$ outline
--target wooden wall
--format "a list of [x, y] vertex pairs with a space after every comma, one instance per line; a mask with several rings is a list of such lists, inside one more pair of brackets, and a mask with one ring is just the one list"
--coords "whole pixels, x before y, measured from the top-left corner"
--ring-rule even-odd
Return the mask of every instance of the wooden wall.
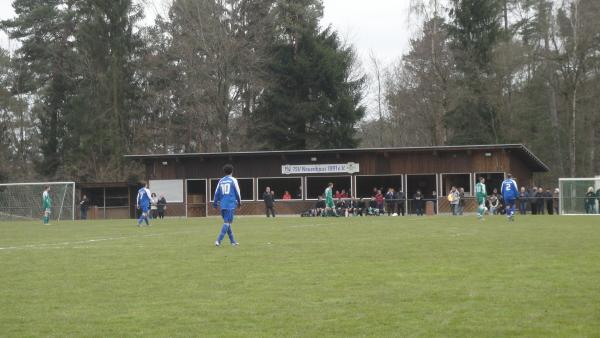
[[[489, 172], [506, 172], [512, 170], [518, 172], [520, 176], [530, 178], [532, 173], [519, 158], [501, 150], [494, 151], [417, 152], [406, 153], [382, 152], [343, 154], [289, 155], [285, 156], [279, 155], [259, 156], [214, 157], [205, 159], [195, 158], [187, 158], [160, 160], [147, 160], [146, 172], [149, 179], [218, 178], [222, 176], [222, 167], [229, 162], [235, 166], [234, 175], [238, 177], [286, 177], [281, 172], [281, 166], [285, 164], [322, 164], [356, 162], [360, 164], [360, 175], [447, 173]], [[316, 163], [309, 160], [313, 156], [317, 157]], [[485, 156], [486, 152], [492, 156]], [[166, 161], [166, 165], [161, 164]]]
[[[288, 177], [281, 173], [281, 166], [287, 164], [320, 164], [358, 162], [361, 166], [358, 175], [417, 174], [464, 173], [493, 173], [511, 172], [517, 179], [519, 186], [531, 186], [533, 174], [529, 167], [517, 153], [501, 149], [493, 150], [427, 151], [400, 152], [390, 151], [357, 152], [353, 153], [310, 153], [281, 155], [277, 154], [255, 155], [239, 154], [234, 156], [190, 157], [145, 160], [147, 179], [206, 179], [222, 177], [222, 166], [228, 163], [234, 164], [234, 175], [241, 178], [260, 177]], [[276, 210], [282, 214], [297, 214], [313, 206], [316, 201], [285, 201], [277, 204]], [[264, 205], [262, 201], [245, 202], [240, 214], [249, 214], [260, 215], [264, 213]], [[185, 205], [173, 205], [171, 210], [166, 213], [170, 216], [185, 216]], [[440, 212], [447, 212], [450, 206], [446, 206], [444, 198], [439, 199]], [[189, 216], [205, 216], [201, 210], [188, 211]], [[474, 204], [469, 202], [466, 209], [470, 211], [474, 210]], [[208, 215], [218, 215], [209, 206]], [[349, 175], [345, 174], [320, 174], [315, 176]], [[316, 161], [311, 161], [311, 157], [316, 157]]]

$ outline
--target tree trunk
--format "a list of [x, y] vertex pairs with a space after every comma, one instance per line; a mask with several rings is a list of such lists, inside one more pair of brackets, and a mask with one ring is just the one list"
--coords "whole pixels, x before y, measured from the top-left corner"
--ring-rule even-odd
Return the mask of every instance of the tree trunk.
[[564, 172], [563, 155], [562, 144], [560, 140], [560, 127], [558, 115], [557, 104], [557, 98], [556, 91], [552, 83], [547, 83], [547, 89], [550, 102], [550, 116], [551, 124], [556, 137], [553, 137], [554, 147], [556, 154], [557, 161], [558, 165], [558, 172], [559, 176], [564, 175], [565, 171]]
[[576, 177], [576, 128], [577, 103], [577, 84], [575, 83], [573, 89], [571, 107], [572, 111], [571, 118], [570, 153], [569, 159], [570, 159], [570, 177]]
[[[570, 160], [570, 176], [575, 177], [577, 172], [576, 151], [576, 134], [577, 100], [577, 95], [579, 79], [580, 64], [574, 66], [573, 84], [571, 108], [572, 110], [571, 115]], [[579, 0], [575, 0], [573, 4], [574, 8], [573, 18], [571, 20], [571, 24], [573, 31], [573, 40], [574, 44], [573, 49], [573, 58], [577, 59], [579, 50], [578, 49], [578, 10]]]

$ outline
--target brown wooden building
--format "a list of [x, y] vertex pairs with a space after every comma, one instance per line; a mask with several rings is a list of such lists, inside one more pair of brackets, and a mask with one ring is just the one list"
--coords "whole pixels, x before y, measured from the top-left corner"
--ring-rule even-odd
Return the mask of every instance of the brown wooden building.
[[[146, 177], [152, 191], [167, 196], [169, 216], [194, 216], [217, 215], [209, 205], [215, 186], [222, 174], [222, 167], [228, 163], [234, 164], [234, 176], [238, 178], [243, 202], [242, 214], [261, 214], [265, 211], [261, 196], [267, 185], [275, 191], [277, 212], [281, 214], [299, 213], [313, 206], [318, 196], [322, 194], [328, 182], [335, 183], [334, 190], [345, 190], [349, 195], [359, 198], [371, 198], [373, 188], [392, 188], [403, 191], [409, 200], [418, 189], [428, 199], [437, 203], [439, 212], [447, 212], [449, 208], [446, 198], [451, 186], [464, 187], [467, 198], [473, 195], [476, 177], [485, 176], [489, 194], [493, 188], [498, 188], [506, 173], [512, 173], [519, 185], [531, 186], [534, 172], [546, 172], [550, 169], [522, 144], [504, 144], [499, 145], [449, 146], [358, 149], [339, 149], [284, 151], [257, 151], [249, 152], [128, 155], [129, 159], [143, 162], [146, 168]], [[293, 197], [289, 200], [281, 200], [286, 190]], [[467, 210], [474, 208], [474, 203], [467, 203]], [[410, 200], [407, 204], [407, 210], [411, 209]]]
[[[136, 216], [135, 204], [135, 200], [137, 196], [137, 192], [140, 186], [137, 184], [131, 184], [123, 182], [104, 182], [102, 183], [78, 183], [77, 186], [78, 193], [77, 202], [81, 201], [83, 195], [87, 196], [89, 203], [89, 208], [87, 214], [87, 219], [117, 219], [132, 218]], [[80, 208], [78, 207], [76, 213], [77, 218], [81, 218]]]

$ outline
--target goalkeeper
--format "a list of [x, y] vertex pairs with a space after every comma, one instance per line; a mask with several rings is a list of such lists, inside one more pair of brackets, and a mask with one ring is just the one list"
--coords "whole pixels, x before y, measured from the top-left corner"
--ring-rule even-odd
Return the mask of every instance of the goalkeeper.
[[485, 180], [483, 177], [479, 177], [479, 183], [476, 184], [476, 199], [478, 206], [478, 211], [477, 213], [478, 219], [482, 220], [486, 210], [485, 202], [487, 198], [487, 193], [485, 184]]
[[44, 190], [42, 196], [43, 221], [45, 225], [49, 224], [49, 219], [51, 212], [52, 204], [52, 200], [49, 193], [50, 192], [50, 188], [48, 185], [44, 186]]

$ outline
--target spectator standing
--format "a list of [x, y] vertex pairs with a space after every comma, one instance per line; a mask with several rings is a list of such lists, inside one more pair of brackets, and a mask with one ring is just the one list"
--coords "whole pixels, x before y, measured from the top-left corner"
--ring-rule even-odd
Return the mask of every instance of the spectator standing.
[[458, 191], [455, 186], [452, 186], [451, 190], [448, 196], [448, 200], [450, 203], [452, 214], [454, 216], [458, 215], [458, 207], [460, 200], [460, 196]]
[[550, 189], [546, 191], [544, 195], [545, 199], [547, 214], [549, 215], [553, 215], [554, 210], [553, 203], [553, 193]]
[[536, 196], [536, 206], [537, 214], [539, 215], [543, 215], [544, 213], [544, 201], [545, 197], [544, 194], [544, 190], [542, 187], [538, 187], [538, 190], [535, 196]]
[[291, 200], [292, 198], [291, 193], [290, 195], [289, 191], [285, 190], [283, 195], [282, 198], [284, 200]]
[[529, 198], [532, 215], [537, 215], [537, 197], [536, 197], [538, 189], [537, 187], [533, 187], [530, 193], [529, 194]]
[[465, 195], [464, 188], [462, 187], [460, 187], [458, 191], [459, 193], [458, 213], [458, 215], [463, 215], [464, 211], [465, 203]]
[[434, 208], [434, 214], [436, 214], [439, 212], [437, 211], [438, 205], [438, 195], [436, 191], [433, 191], [432, 194], [432, 199]]
[[163, 219], [164, 219], [166, 208], [167, 210], [167, 203], [166, 199], [163, 194], [160, 194], [160, 196], [158, 200], [157, 205], [158, 218]]
[[82, 220], [86, 220], [87, 218], [87, 213], [89, 206], [89, 201], [86, 195], [84, 194], [79, 204], [80, 208], [80, 219]]
[[[600, 215], [600, 187], [596, 192], [596, 197], [598, 201], [598, 209], [597, 211]], [[558, 191], [558, 188], [557, 189]]]
[[272, 215], [272, 217], [275, 217], [274, 204], [274, 196], [272, 192], [271, 191], [270, 187], [266, 187], [262, 197], [265, 204], [265, 208], [266, 216], [269, 217]]
[[377, 194], [374, 197], [374, 198], [376, 202], [376, 208], [378, 209], [378, 213], [379, 215], [383, 215], [384, 213], [384, 196], [381, 191], [382, 190], [377, 190]]
[[595, 212], [596, 195], [594, 191], [593, 187], [590, 186], [587, 191], [586, 195], [585, 196], [585, 208], [586, 214], [594, 214]]
[[414, 200], [415, 210], [417, 216], [423, 216], [424, 209], [424, 205], [423, 196], [420, 190], [417, 190], [417, 191], [414, 196]]
[[522, 187], [520, 188], [519, 197], [519, 211], [521, 215], [526, 215], [527, 205], [528, 193], [525, 188], [526, 187]]
[[560, 211], [559, 199], [560, 192], [559, 188], [555, 188], [553, 195], [553, 203], [554, 211], [556, 215], [559, 215]]
[[152, 193], [151, 196], [150, 219], [156, 219], [157, 217], [157, 209], [158, 199], [156, 193]]
[[405, 195], [403, 191], [401, 190], [397, 192], [395, 198], [397, 201], [397, 212], [400, 216], [400, 213], [403, 217], [405, 214]]
[[392, 215], [392, 214], [396, 213], [395, 209], [395, 198], [394, 189], [392, 188], [388, 188], [388, 190], [385, 195], [385, 202], [388, 216]]

